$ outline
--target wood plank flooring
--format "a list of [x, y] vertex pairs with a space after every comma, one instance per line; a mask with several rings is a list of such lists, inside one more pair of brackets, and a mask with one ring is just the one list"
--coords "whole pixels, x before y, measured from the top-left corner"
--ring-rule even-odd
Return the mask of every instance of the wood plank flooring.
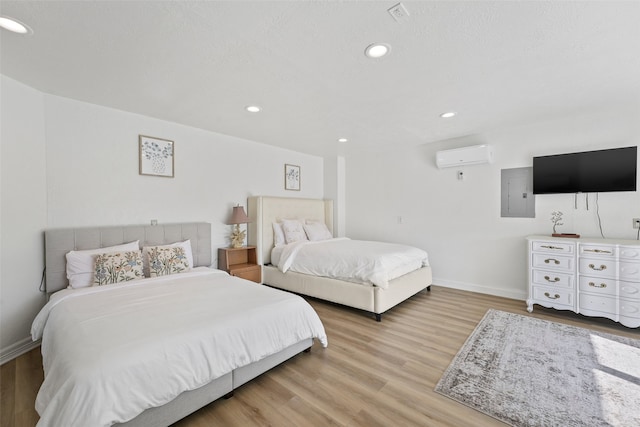
[[[174, 425], [179, 427], [242, 426], [468, 426], [502, 426], [501, 422], [435, 393], [433, 389], [451, 360], [489, 308], [527, 315], [525, 302], [433, 286], [431, 292], [422, 292], [385, 314], [380, 324], [363, 312], [312, 299], [308, 299], [323, 321], [329, 338], [329, 347], [324, 349], [316, 342], [310, 353], [302, 353], [238, 389], [232, 399], [216, 401]], [[2, 427], [33, 427], [39, 418], [34, 409], [35, 396], [43, 378], [41, 357], [38, 348], [0, 367], [1, 394], [0, 423]], [[535, 306], [532, 316], [640, 339], [640, 331], [627, 328], [606, 319], [597, 319]]]

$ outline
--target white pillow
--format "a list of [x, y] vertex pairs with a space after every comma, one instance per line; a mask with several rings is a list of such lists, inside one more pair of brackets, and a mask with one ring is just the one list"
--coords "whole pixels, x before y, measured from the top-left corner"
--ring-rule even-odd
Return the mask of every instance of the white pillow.
[[182, 247], [184, 251], [189, 267], [192, 268], [194, 267], [192, 250], [190, 240], [180, 242], [176, 242], [171, 244], [159, 246], [146, 246], [142, 248], [143, 271], [145, 277], [150, 277], [149, 258], [149, 252], [151, 248], [161, 248]]
[[282, 219], [282, 226], [285, 238], [287, 244], [295, 242], [308, 240], [303, 226], [303, 221], [297, 220], [292, 220]]
[[282, 227], [282, 223], [274, 222], [272, 224], [274, 235], [273, 234], [274, 243], [274, 247], [285, 245], [286, 243], [284, 232]]
[[105, 253], [121, 251], [135, 251], [139, 250], [139, 240], [125, 244], [88, 250], [71, 251], [66, 254], [66, 270], [69, 281], [69, 285], [73, 288], [80, 288], [92, 286], [94, 278], [94, 261], [95, 255]]
[[325, 240], [333, 238], [333, 237], [325, 223], [319, 222], [308, 222], [303, 226], [307, 236], [310, 241], [316, 241]]

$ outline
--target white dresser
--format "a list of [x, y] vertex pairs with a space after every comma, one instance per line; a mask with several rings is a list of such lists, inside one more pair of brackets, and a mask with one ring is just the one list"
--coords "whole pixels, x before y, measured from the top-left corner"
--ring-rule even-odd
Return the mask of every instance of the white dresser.
[[640, 327], [640, 241], [590, 238], [558, 238], [543, 236], [528, 236], [529, 295], [527, 301], [528, 312], [532, 312], [534, 304], [557, 309], [569, 310], [589, 316], [606, 317], [629, 327]]

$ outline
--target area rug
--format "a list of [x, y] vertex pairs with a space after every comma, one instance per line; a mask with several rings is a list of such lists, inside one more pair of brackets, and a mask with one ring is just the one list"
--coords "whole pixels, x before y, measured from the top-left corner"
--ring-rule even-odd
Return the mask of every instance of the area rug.
[[489, 310], [455, 357], [436, 386], [435, 391], [513, 426], [640, 426], [640, 341], [623, 337], [496, 310]]

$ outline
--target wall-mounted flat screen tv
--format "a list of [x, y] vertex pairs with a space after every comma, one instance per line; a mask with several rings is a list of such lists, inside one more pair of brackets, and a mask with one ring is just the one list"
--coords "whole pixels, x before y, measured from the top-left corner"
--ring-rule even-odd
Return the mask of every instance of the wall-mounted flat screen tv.
[[621, 148], [556, 155], [533, 157], [533, 194], [577, 193], [627, 191], [636, 191], [637, 177], [637, 146]]

